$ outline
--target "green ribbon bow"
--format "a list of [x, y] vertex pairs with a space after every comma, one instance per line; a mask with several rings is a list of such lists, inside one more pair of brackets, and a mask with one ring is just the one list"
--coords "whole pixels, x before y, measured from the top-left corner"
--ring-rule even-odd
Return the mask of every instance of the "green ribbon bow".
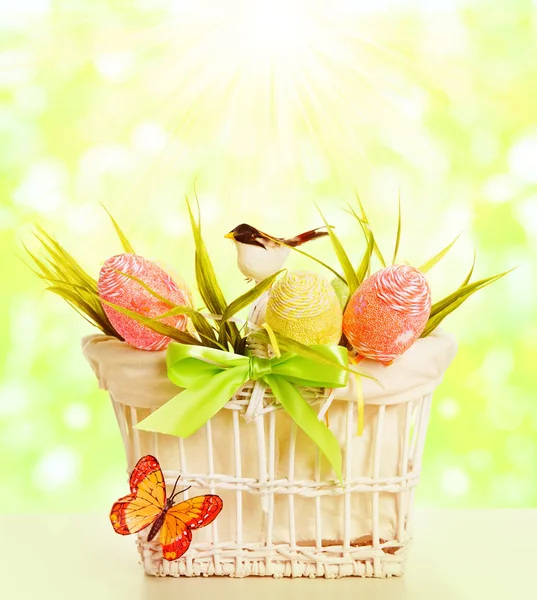
[[170, 343], [167, 353], [167, 366], [169, 379], [184, 390], [142, 421], [136, 427], [142, 430], [163, 433], [185, 438], [194, 433], [223, 407], [244, 383], [250, 380], [262, 380], [270, 387], [274, 395], [297, 424], [314, 442], [328, 459], [339, 479], [342, 480], [342, 459], [339, 444], [335, 436], [323, 422], [319, 420], [316, 412], [294, 386], [321, 387], [332, 388], [346, 386], [348, 376], [348, 356], [345, 348], [334, 345], [321, 345], [311, 347], [329, 361], [317, 361], [290, 353], [271, 359], [244, 356], [216, 349], [177, 343]]

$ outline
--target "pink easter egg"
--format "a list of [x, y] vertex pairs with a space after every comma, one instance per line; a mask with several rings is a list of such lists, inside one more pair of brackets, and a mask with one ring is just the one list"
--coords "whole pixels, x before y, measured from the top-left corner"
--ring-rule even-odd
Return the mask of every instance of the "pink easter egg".
[[[171, 310], [171, 305], [158, 299], [137, 282], [121, 273], [137, 277], [156, 293], [177, 305], [191, 305], [188, 290], [179, 287], [164, 270], [152, 262], [134, 254], [120, 254], [110, 258], [104, 263], [99, 276], [98, 286], [101, 299], [148, 317], [154, 318]], [[128, 344], [138, 349], [156, 351], [165, 349], [171, 341], [169, 337], [155, 332], [128, 316], [122, 314], [102, 301], [103, 308], [115, 330], [123, 337]], [[178, 315], [160, 321], [182, 331], [186, 329], [188, 318], [184, 315]]]
[[345, 311], [342, 330], [352, 346], [360, 356], [388, 364], [408, 349], [419, 337], [423, 331], [429, 318], [431, 307], [431, 296], [429, 287], [423, 274], [415, 268], [408, 266], [395, 265], [382, 269], [365, 280], [352, 296]]

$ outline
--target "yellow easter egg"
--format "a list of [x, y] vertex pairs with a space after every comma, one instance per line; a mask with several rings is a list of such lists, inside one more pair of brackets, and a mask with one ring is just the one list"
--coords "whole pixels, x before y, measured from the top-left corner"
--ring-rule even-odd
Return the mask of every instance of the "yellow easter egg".
[[343, 317], [341, 305], [336, 293], [328, 280], [317, 274], [305, 271], [297, 271], [288, 273], [273, 286], [269, 293], [266, 311], [266, 321], [275, 332], [306, 345], [327, 344], [334, 344], [339, 342], [342, 334], [342, 321]]

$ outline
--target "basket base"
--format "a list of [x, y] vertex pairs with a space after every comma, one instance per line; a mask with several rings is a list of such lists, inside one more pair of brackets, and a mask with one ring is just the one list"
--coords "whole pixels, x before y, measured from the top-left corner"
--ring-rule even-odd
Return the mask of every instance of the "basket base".
[[216, 548], [210, 544], [192, 544], [188, 552], [180, 559], [172, 562], [163, 560], [159, 545], [138, 539], [137, 543], [142, 565], [148, 575], [160, 577], [196, 577], [225, 576], [239, 578], [251, 576], [261, 576], [277, 578], [322, 577], [332, 579], [346, 577], [367, 577], [384, 578], [403, 575], [410, 542], [398, 545], [397, 551], [393, 552], [394, 548], [352, 547], [344, 552], [341, 546], [328, 546], [320, 549], [314, 546], [292, 548], [287, 544], [278, 544], [271, 547], [261, 544], [251, 544], [246, 548], [238, 548], [236, 544], [221, 544]]

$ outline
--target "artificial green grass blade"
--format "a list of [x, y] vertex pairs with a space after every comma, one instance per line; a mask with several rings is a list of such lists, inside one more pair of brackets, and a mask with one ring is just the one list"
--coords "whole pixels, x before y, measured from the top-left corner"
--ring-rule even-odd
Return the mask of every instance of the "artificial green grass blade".
[[97, 288], [97, 283], [95, 279], [90, 276], [87, 272], [82, 269], [78, 263], [58, 242], [42, 229], [38, 228], [39, 234], [34, 234], [47, 252], [49, 256], [44, 256], [53, 269], [53, 270], [67, 278], [71, 277], [78, 282], [87, 286]]
[[[356, 198], [359, 205], [362, 216], [362, 220], [363, 220], [365, 225], [369, 226], [372, 232], [369, 220], [367, 216], [363, 205], [358, 193], [356, 191], [355, 194]], [[375, 252], [381, 263], [383, 267], [388, 266], [377, 244], [375, 244], [376, 249]], [[365, 230], [364, 233], [365, 235]]]
[[131, 254], [136, 254], [135, 250], [130, 243], [115, 219], [103, 203], [101, 205], [108, 215], [114, 227], [124, 249], [126, 253]]
[[443, 320], [473, 294], [477, 291], [487, 286], [505, 276], [514, 269], [509, 270], [509, 271], [469, 284], [463, 286], [442, 300], [436, 303], [432, 307], [430, 317], [424, 330], [420, 337], [425, 337], [437, 328]]
[[[179, 306], [169, 299], [163, 296], [154, 290], [142, 280], [135, 276], [115, 268], [115, 272], [120, 275], [132, 280], [138, 284], [147, 291], [154, 297], [160, 301], [167, 304], [171, 307], [175, 307]], [[185, 314], [184, 312], [179, 314]]]
[[262, 295], [266, 291], [271, 288], [274, 282], [277, 278], [284, 270], [281, 270], [256, 284], [255, 287], [245, 293], [231, 303], [226, 309], [222, 317], [222, 321], [226, 321], [244, 308], [249, 305]]
[[159, 321], [169, 317], [181, 315], [187, 315], [191, 320], [198, 334], [206, 340], [208, 346], [215, 348], [223, 348], [223, 346], [217, 342], [215, 330], [203, 314], [190, 307], [185, 306], [175, 305], [176, 306], [169, 311], [153, 318]]
[[392, 261], [392, 265], [395, 265], [399, 248], [400, 243], [401, 229], [401, 206], [400, 195], [399, 193], [398, 202], [398, 221], [396, 239], [393, 257]]
[[110, 302], [103, 299], [102, 302], [109, 306], [118, 312], [133, 319], [152, 330], [158, 333], [166, 336], [178, 342], [190, 345], [204, 345], [203, 343], [187, 332], [181, 331], [176, 328], [149, 317], [146, 317], [135, 312]]
[[[196, 251], [195, 256], [195, 273], [199, 291], [209, 311], [214, 314], [219, 315], [223, 315], [227, 307], [227, 303], [223, 293], [218, 283], [214, 270], [201, 234], [199, 208], [198, 202], [198, 223], [194, 218], [188, 198], [186, 198], [187, 206], [194, 238]], [[220, 328], [219, 337], [220, 344], [227, 346], [228, 341], [234, 346], [239, 341], [240, 337], [237, 326], [231, 322], [222, 322], [216, 324]]]
[[369, 227], [369, 225], [365, 225], [364, 233], [365, 233], [367, 241], [367, 247], [360, 265], [357, 272], [357, 278], [359, 282], [360, 286], [368, 274], [370, 269], [371, 264], [371, 260], [375, 245], [375, 241], [373, 233]]
[[359, 281], [347, 254], [338, 238], [334, 232], [332, 227], [328, 223], [319, 207], [317, 205], [317, 209], [326, 226], [335, 252], [345, 276], [345, 282], [348, 286], [350, 295], [352, 295], [359, 285]]
[[447, 307], [453, 302], [457, 300], [462, 296], [466, 295], [469, 293], [473, 293], [479, 289], [499, 279], [512, 271], [512, 269], [506, 272], [467, 284], [461, 287], [451, 294], [434, 304], [431, 309], [431, 316], [434, 316]]
[[216, 278], [215, 272], [208, 254], [205, 244], [201, 235], [200, 226], [196, 221], [192, 212], [188, 197], [186, 201], [195, 243], [196, 255], [195, 268], [197, 281], [200, 294], [210, 312], [221, 315], [225, 310], [227, 306], [225, 298]]
[[474, 252], [472, 265], [470, 270], [468, 274], [463, 282], [460, 287], [462, 288], [463, 287], [468, 284], [472, 276], [475, 267], [476, 257], [476, 252], [474, 248]]
[[448, 252], [460, 237], [461, 233], [459, 233], [452, 242], [432, 258], [417, 269], [423, 273], [426, 273], [438, 263]]
[[[202, 334], [198, 332], [198, 335], [206, 342], [204, 345], [211, 348], [218, 349], [224, 351], [229, 351], [229, 348], [227, 348], [222, 345], [217, 341], [208, 338]], [[233, 348], [232, 351], [234, 351]]]
[[47, 258], [47, 262], [51, 265], [52, 269], [43, 279], [53, 284], [60, 285], [71, 289], [87, 302], [99, 316], [102, 321], [108, 323], [108, 320], [98, 300], [94, 295], [98, 290], [97, 281], [87, 282], [83, 277], [76, 269], [69, 267], [65, 268], [58, 262], [62, 260], [62, 257], [54, 258]]
[[[371, 231], [370, 225], [368, 221], [361, 218], [352, 207], [350, 204], [347, 204], [348, 210], [344, 211], [353, 216], [357, 220], [361, 227], [363, 232], [367, 240], [367, 229]], [[374, 247], [374, 252], [381, 264], [384, 269], [386, 266], [386, 262], [378, 245], [375, 240]], [[362, 213], [365, 214], [363, 210], [362, 208]]]
[[44, 281], [48, 284], [48, 290], [62, 297], [65, 301], [105, 334], [123, 339], [115, 330], [111, 324], [98, 298], [98, 286], [97, 281], [84, 271], [77, 261], [57, 242], [47, 233], [38, 227], [38, 232], [34, 235], [41, 245], [42, 257], [38, 257], [24, 246], [27, 253], [35, 265], [34, 272]]
[[241, 337], [236, 345], [233, 351], [237, 354], [243, 355], [247, 355], [247, 341], [246, 337]]

